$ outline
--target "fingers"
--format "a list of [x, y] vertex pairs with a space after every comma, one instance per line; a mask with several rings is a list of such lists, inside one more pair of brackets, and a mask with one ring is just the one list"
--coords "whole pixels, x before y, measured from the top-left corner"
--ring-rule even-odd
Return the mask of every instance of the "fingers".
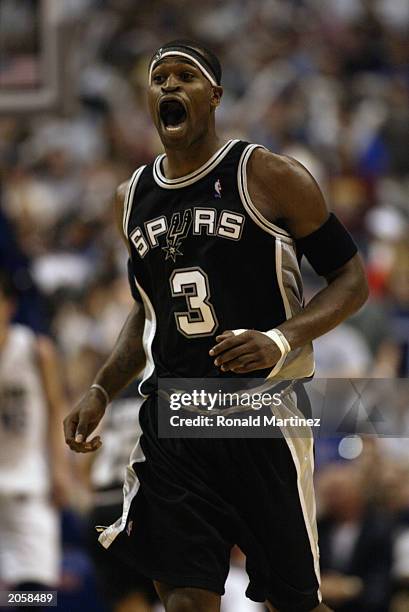
[[209, 354], [213, 357], [219, 355], [225, 351], [237, 346], [241, 345], [245, 343], [247, 339], [246, 333], [241, 334], [236, 336], [231, 331], [227, 331], [222, 334], [216, 337], [217, 344], [209, 350]]
[[219, 342], [222, 340], [223, 340], [228, 337], [235, 337], [235, 335], [233, 331], [230, 330], [226, 330], [216, 337], [216, 341]]
[[210, 356], [214, 358], [214, 364], [224, 372], [231, 371], [235, 373], [244, 373], [271, 367], [280, 359], [280, 351], [276, 344], [268, 339], [264, 334], [255, 330], [248, 330], [236, 330], [237, 336], [231, 331], [225, 331], [220, 335], [216, 337], [217, 344], [209, 351]]
[[79, 420], [75, 434], [75, 443], [83, 443], [94, 428], [90, 430], [89, 425], [89, 421], [86, 416], [84, 411], [82, 411], [79, 416]]
[[224, 365], [232, 361], [241, 357], [248, 356], [250, 353], [248, 346], [244, 344], [225, 351], [217, 357], [214, 362], [216, 366], [221, 366], [222, 371]]
[[243, 364], [233, 364], [227, 368], [235, 373], [236, 373], [240, 374], [258, 370], [263, 369], [264, 366], [263, 366], [258, 363], [254, 361], [250, 361]]
[[71, 441], [69, 444], [70, 449], [76, 452], [81, 453], [87, 453], [96, 451], [102, 444], [101, 440], [99, 436], [95, 436], [94, 438], [89, 441], [77, 441], [78, 435], [75, 440]]
[[74, 440], [75, 434], [79, 420], [78, 415], [69, 415], [64, 419], [63, 424], [65, 440], [68, 445]]
[[236, 373], [243, 373], [259, 369], [263, 367], [256, 363], [254, 352], [249, 344], [249, 332], [244, 332], [238, 335], [234, 335], [232, 331], [226, 331], [216, 337], [217, 344], [209, 351], [210, 355], [216, 357], [214, 362], [221, 370], [225, 372], [230, 370]]
[[226, 372], [231, 371], [235, 373], [244, 373], [259, 369], [263, 367], [258, 363], [253, 354], [247, 353], [237, 358], [230, 361], [221, 366], [221, 370]]
[[91, 440], [87, 440], [98, 425], [105, 412], [105, 406], [100, 397], [90, 393], [82, 398], [74, 410], [72, 410], [64, 420], [64, 426], [65, 440], [67, 444], [73, 451], [85, 453], [97, 450], [102, 444], [98, 435]]
[[77, 411], [76, 413], [68, 415], [64, 421], [64, 429], [65, 439], [66, 443], [70, 446], [74, 442], [78, 443], [82, 443], [86, 439], [87, 435], [87, 430], [88, 428], [83, 417], [82, 420]]
[[102, 443], [99, 436], [95, 436], [92, 440], [87, 441], [87, 437], [91, 432], [93, 428], [90, 430], [88, 421], [85, 416], [77, 413], [68, 416], [64, 421], [64, 430], [65, 440], [70, 449], [76, 452], [86, 453], [95, 451], [100, 447]]

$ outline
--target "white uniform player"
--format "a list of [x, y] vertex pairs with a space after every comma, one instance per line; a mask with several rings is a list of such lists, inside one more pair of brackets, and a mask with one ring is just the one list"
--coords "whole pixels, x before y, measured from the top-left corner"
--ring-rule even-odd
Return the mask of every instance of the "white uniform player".
[[[122, 490], [126, 469], [132, 449], [141, 433], [139, 421], [139, 410], [144, 398], [140, 396], [132, 396], [116, 400], [112, 408], [107, 414], [107, 419], [104, 425], [104, 443], [93, 462], [91, 472], [91, 482], [95, 491], [95, 500], [98, 505], [103, 505], [117, 502], [122, 504]], [[120, 495], [114, 498], [109, 496], [108, 491], [117, 491], [120, 490]], [[105, 497], [103, 491], [107, 492]]]
[[55, 365], [55, 354], [51, 342], [47, 339], [38, 339], [30, 329], [21, 325], [9, 325], [13, 309], [13, 302], [5, 281], [0, 273], [0, 517], [0, 582], [14, 588], [31, 588], [56, 585], [59, 573], [60, 553], [59, 520], [57, 508], [53, 501], [62, 501], [62, 481], [65, 459], [60, 449], [61, 429], [61, 397]]

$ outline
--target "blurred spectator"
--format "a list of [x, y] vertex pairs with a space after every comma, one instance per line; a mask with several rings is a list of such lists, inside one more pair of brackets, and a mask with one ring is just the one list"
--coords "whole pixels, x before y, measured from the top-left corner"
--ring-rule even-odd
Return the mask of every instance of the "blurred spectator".
[[1, 206], [1, 182], [0, 185], [0, 269], [6, 270], [11, 278], [18, 297], [15, 310], [13, 314], [15, 321], [27, 325], [37, 332], [42, 333], [47, 333], [49, 326], [47, 312], [44, 301], [33, 280], [30, 268], [30, 261], [26, 254], [22, 251], [17, 243], [12, 226], [2, 211]]
[[52, 342], [44, 337], [37, 338], [30, 329], [21, 325], [11, 325], [14, 302], [13, 286], [7, 276], [0, 269], [0, 504], [2, 519], [0, 527], [0, 578], [9, 589], [24, 590], [43, 590], [57, 586], [60, 572], [60, 546], [58, 509], [68, 503], [68, 468], [65, 447], [61, 427], [65, 402], [56, 360], [57, 356]]
[[369, 373], [372, 361], [372, 357], [368, 347], [364, 338], [360, 332], [347, 323], [343, 323], [331, 332], [324, 335], [314, 341], [314, 350], [316, 365], [316, 376], [326, 378], [365, 378]]
[[390, 595], [392, 559], [392, 539], [390, 518], [368, 503], [368, 497], [361, 474], [352, 463], [329, 466], [320, 473], [317, 485], [320, 498], [322, 515], [319, 521], [320, 553], [323, 599], [337, 612], [387, 612]]

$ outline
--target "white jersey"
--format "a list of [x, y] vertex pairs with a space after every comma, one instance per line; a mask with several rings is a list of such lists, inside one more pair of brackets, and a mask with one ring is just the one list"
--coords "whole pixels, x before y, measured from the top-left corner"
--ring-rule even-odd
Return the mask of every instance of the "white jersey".
[[122, 486], [124, 482], [126, 467], [129, 462], [129, 458], [136, 441], [141, 434], [139, 419], [139, 411], [144, 399], [139, 396], [134, 397], [121, 398], [114, 401], [107, 411], [103, 425], [103, 443], [92, 466], [91, 479], [94, 489], [101, 489]]
[[0, 351], [0, 495], [27, 494], [45, 494], [49, 487], [47, 447], [46, 441], [48, 413], [36, 348], [36, 338], [31, 330], [21, 325], [12, 325], [6, 343]]

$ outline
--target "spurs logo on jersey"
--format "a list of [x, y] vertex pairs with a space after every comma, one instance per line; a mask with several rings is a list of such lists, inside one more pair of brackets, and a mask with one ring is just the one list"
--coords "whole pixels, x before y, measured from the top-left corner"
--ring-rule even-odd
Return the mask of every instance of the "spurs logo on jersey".
[[176, 261], [176, 255], [183, 255], [183, 253], [179, 250], [183, 240], [188, 234], [192, 221], [192, 213], [191, 208], [183, 212], [183, 216], [180, 212], [175, 212], [172, 216], [169, 229], [166, 236], [167, 245], [161, 249], [166, 253], [166, 259], [170, 258], [174, 261]]
[[183, 241], [190, 233], [196, 236], [215, 236], [232, 240], [240, 240], [245, 221], [245, 215], [228, 210], [218, 211], [214, 208], [202, 207], [196, 207], [173, 213], [169, 222], [165, 215], [156, 218], [145, 222], [145, 233], [139, 225], [133, 230], [130, 237], [140, 257], [144, 258], [151, 248], [158, 247], [163, 239], [165, 245], [161, 247], [166, 259], [171, 259], [175, 262], [178, 255], [184, 255], [181, 249]]

